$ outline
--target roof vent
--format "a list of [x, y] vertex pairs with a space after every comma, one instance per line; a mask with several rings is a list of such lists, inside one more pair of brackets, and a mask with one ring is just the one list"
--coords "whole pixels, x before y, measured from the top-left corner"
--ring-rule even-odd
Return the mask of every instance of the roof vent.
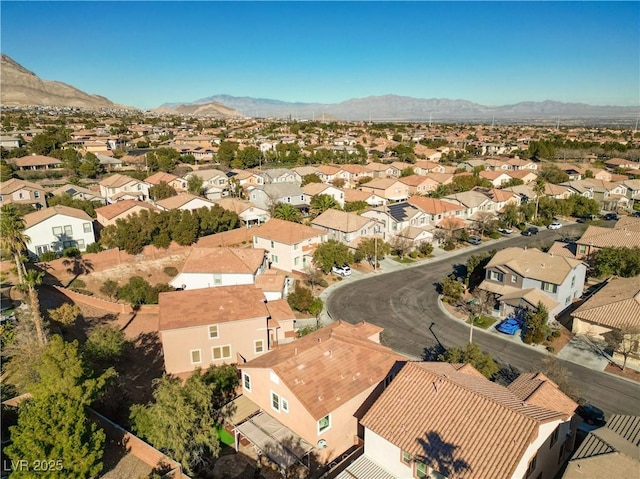
[[327, 446], [327, 441], [324, 439], [320, 439], [317, 443], [317, 448], [320, 449], [325, 449]]

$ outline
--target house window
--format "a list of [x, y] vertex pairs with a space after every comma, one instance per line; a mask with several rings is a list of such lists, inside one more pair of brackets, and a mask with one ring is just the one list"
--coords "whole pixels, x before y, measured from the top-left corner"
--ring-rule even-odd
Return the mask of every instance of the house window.
[[83, 250], [85, 249], [85, 244], [84, 240], [80, 239], [81, 240], [77, 240], [76, 243], [78, 249]]
[[331, 426], [331, 415], [329, 414], [317, 421], [318, 434], [322, 434], [324, 431], [328, 430]]
[[272, 263], [278, 264], [276, 263], [278, 263], [278, 257], [279, 256], [271, 254], [271, 259]]
[[565, 305], [569, 304], [570, 300], [571, 300], [571, 296], [569, 296], [565, 298]]
[[504, 279], [504, 274], [500, 272], [492, 271], [490, 271], [490, 279], [495, 281], [502, 282]]
[[210, 325], [209, 328], [209, 339], [217, 339], [219, 336], [218, 325]]
[[231, 358], [231, 349], [230, 345], [226, 345], [224, 346], [217, 346], [212, 348], [212, 354], [213, 360], [227, 359]]
[[52, 230], [54, 236], [61, 236], [62, 234], [62, 227], [58, 227], [53, 227]]
[[272, 239], [270, 242], [270, 247], [273, 248], [275, 247], [274, 241]]
[[288, 402], [286, 399], [282, 398], [281, 399], [281, 410], [287, 413], [289, 412]]
[[517, 276], [512, 274], [511, 277], [511, 281], [512, 283], [516, 283], [517, 281]]
[[253, 238], [253, 242], [255, 246], [256, 245], [258, 244], [258, 239], [255, 235]]
[[142, 190], [142, 185], [140, 184], [137, 185], [137, 190], [140, 191]]
[[272, 391], [271, 392], [271, 407], [278, 412], [280, 412], [280, 396], [276, 393]]
[[552, 448], [554, 446], [558, 439], [559, 433], [559, 427], [557, 427], [553, 432], [551, 436], [550, 443], [550, 448]]
[[91, 233], [92, 231], [92, 227], [91, 223], [84, 223], [83, 225], [83, 229], [84, 233]]
[[578, 245], [578, 253], [581, 254], [585, 254], [586, 252], [586, 245]]
[[64, 231], [65, 235], [71, 237], [73, 234], [72, 226], [70, 225], [65, 225], [64, 227]]
[[34, 191], [34, 197], [36, 198], [40, 198], [40, 193], [38, 191]]
[[221, 285], [222, 283], [222, 279], [221, 274], [214, 274], [213, 277], [214, 281], [214, 285]]
[[294, 265], [297, 266], [299, 265], [299, 259], [301, 258], [297, 257], [295, 258], [294, 259]]
[[575, 286], [576, 278], [574, 275], [571, 280], [571, 288], [574, 288]]
[[411, 461], [411, 455], [406, 451], [402, 451], [402, 462], [406, 464], [409, 464]]
[[264, 340], [258, 340], [254, 341], [254, 352], [257, 354], [264, 352]]
[[286, 200], [287, 203], [291, 203], [291, 197], [287, 197]]
[[427, 479], [428, 477], [428, 468], [426, 464], [420, 462], [416, 462], [416, 468], [415, 466], [416, 472], [416, 477], [419, 479]]
[[190, 351], [191, 361], [192, 364], [197, 364], [201, 363], [201, 351], [202, 350], [198, 349], [196, 350], [192, 350]]
[[36, 254], [39, 255], [40, 255], [50, 250], [48, 245], [43, 245], [41, 246], [36, 246]]
[[543, 282], [542, 285], [542, 290], [549, 293], [556, 293], [557, 291], [557, 285], [556, 285], [552, 283]]
[[533, 458], [529, 464], [526, 472], [525, 477], [528, 477], [536, 468], [537, 459], [537, 455], [533, 457]]
[[243, 372], [243, 386], [247, 391], [251, 392], [251, 378], [249, 374]]

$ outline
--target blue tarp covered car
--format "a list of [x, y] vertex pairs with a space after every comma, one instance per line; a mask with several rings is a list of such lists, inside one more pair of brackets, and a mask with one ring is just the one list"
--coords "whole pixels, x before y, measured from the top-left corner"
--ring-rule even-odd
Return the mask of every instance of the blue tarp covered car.
[[506, 334], [513, 335], [522, 327], [522, 320], [514, 317], [509, 317], [498, 325], [496, 328], [499, 331]]

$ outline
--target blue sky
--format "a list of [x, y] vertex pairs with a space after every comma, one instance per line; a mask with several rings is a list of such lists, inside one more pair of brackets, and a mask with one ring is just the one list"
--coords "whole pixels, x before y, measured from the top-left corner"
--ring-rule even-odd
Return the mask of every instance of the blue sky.
[[165, 102], [192, 101], [219, 93], [304, 102], [336, 102], [373, 95], [395, 94], [423, 98], [464, 99], [487, 105], [549, 100], [605, 105], [640, 106], [640, 2], [126, 2], [17, 2], [4, 0], [1, 6], [1, 51], [42, 78], [63, 81], [90, 93], [103, 95], [115, 102], [145, 108], [156, 107]]

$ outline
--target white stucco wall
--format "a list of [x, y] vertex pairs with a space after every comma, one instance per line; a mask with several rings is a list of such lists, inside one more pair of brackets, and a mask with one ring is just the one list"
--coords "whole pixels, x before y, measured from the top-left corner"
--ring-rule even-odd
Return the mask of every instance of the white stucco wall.
[[[25, 229], [24, 234], [28, 236], [31, 240], [25, 244], [29, 252], [35, 255], [39, 255], [43, 253], [37, 251], [37, 246], [47, 246], [48, 251], [62, 251], [65, 247], [63, 242], [68, 241], [84, 241], [84, 245], [77, 245], [78, 249], [84, 251], [88, 245], [95, 242], [95, 235], [93, 226], [93, 222], [65, 215], [57, 214], [29, 228]], [[53, 230], [54, 227], [62, 227], [62, 234], [59, 236], [54, 235]], [[65, 226], [71, 226], [71, 234], [65, 234]], [[89, 225], [88, 232], [84, 231], [84, 224]]]
[[401, 450], [399, 448], [366, 427], [364, 440], [365, 444], [365, 455], [370, 459], [378, 464], [392, 474], [398, 479], [413, 479], [413, 468], [402, 463], [401, 458]]
[[220, 284], [216, 284], [215, 279], [215, 275], [212, 273], [180, 273], [168, 283], [175, 288], [182, 288], [184, 284], [186, 290], [199, 289], [213, 287], [254, 284], [254, 276], [251, 274], [220, 274]]

